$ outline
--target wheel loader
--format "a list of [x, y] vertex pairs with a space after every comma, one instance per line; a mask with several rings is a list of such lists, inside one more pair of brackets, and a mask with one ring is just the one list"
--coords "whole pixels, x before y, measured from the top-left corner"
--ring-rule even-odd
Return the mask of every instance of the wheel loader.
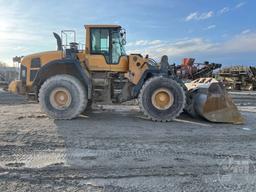
[[[85, 25], [86, 40], [84, 48], [80, 48], [76, 40], [75, 31], [65, 30], [61, 31], [61, 36], [56, 33], [54, 35], [57, 41], [57, 50], [33, 54], [22, 58], [20, 68], [20, 80], [17, 84], [21, 84], [26, 93], [38, 100], [43, 110], [50, 117], [56, 119], [72, 119], [88, 111], [93, 103], [107, 104], [122, 103], [134, 99], [138, 99], [139, 106], [147, 118], [156, 121], [164, 122], [171, 121], [180, 115], [184, 110], [194, 116], [200, 116], [213, 122], [242, 123], [243, 119], [230, 98], [218, 82], [211, 82], [206, 89], [200, 85], [196, 86], [196, 82], [194, 82], [192, 88], [184, 83], [176, 76], [175, 67], [169, 65], [167, 56], [163, 56], [160, 62], [156, 62], [147, 55], [144, 57], [140, 54], [133, 54], [127, 55], [124, 48], [126, 41], [126, 31], [120, 25]], [[196, 105], [200, 101], [200, 108]], [[208, 88], [212, 88], [209, 92]]]

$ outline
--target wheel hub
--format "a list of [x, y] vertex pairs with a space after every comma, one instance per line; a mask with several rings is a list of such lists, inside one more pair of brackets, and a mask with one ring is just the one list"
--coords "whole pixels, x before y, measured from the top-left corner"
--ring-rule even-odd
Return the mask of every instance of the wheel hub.
[[50, 97], [50, 102], [53, 107], [59, 110], [63, 110], [69, 107], [71, 103], [71, 95], [69, 91], [65, 88], [56, 88], [51, 92]]
[[160, 88], [155, 91], [154, 92], [151, 98], [151, 99], [153, 106], [160, 110], [165, 110], [172, 106], [174, 101], [174, 99], [173, 95], [169, 90], [164, 88]]

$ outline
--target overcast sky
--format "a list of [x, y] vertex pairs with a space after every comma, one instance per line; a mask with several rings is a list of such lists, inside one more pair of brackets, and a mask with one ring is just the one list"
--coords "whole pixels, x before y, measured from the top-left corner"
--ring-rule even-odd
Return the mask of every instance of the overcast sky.
[[14, 0], [10, 1], [4, 0], [0, 0], [0, 60], [8, 63], [12, 63], [12, 56], [19, 56], [37, 52], [56, 49], [56, 44], [52, 31], [59, 32], [63, 29], [76, 29], [79, 42], [84, 43], [84, 24], [120, 24], [127, 30], [127, 42], [126, 49], [128, 53], [136, 53], [149, 54], [150, 57], [157, 58], [165, 54], [169, 56], [170, 63], [180, 63], [181, 58], [186, 57], [193, 57], [200, 61], [208, 60], [226, 65], [244, 64], [245, 65], [256, 65], [256, 1], [252, 0], [168, 0], [106, 0], [74, 0], [70, 1], [64, 0], [59, 1], [55, 0]]

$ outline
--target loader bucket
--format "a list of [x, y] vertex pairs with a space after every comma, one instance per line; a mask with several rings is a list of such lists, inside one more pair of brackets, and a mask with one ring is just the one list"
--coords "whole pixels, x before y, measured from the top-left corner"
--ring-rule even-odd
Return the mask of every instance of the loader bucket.
[[188, 91], [188, 102], [186, 110], [190, 115], [194, 116], [200, 116], [209, 121], [214, 122], [228, 123], [239, 124], [243, 124], [244, 120], [240, 113], [225, 89], [221, 83], [216, 80], [212, 78], [201, 78], [186, 84]]

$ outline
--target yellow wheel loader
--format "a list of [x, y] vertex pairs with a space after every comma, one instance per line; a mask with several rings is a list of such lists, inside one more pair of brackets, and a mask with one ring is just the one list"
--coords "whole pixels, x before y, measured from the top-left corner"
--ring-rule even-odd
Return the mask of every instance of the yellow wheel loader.
[[[85, 48], [80, 49], [78, 43], [76, 43], [76, 36], [74, 31], [62, 31], [60, 36], [54, 32], [57, 43], [57, 50], [29, 55], [22, 58], [20, 72], [20, 82], [28, 95], [33, 95], [36, 100], [38, 100], [42, 108], [51, 118], [58, 119], [73, 119], [89, 109], [92, 103], [110, 104], [115, 103], [120, 103], [134, 99], [138, 99], [140, 107], [145, 116], [154, 121], [158, 121], [165, 122], [170, 121], [177, 117], [185, 110], [192, 114], [196, 114], [211, 121], [219, 122], [242, 123], [243, 120], [236, 108], [231, 108], [226, 106], [224, 112], [235, 112], [240, 115], [239, 117], [232, 118], [232, 114], [228, 120], [224, 118], [214, 118], [214, 114], [220, 114], [219, 108], [208, 107], [206, 112], [211, 114], [206, 117], [203, 110], [195, 108], [195, 102], [201, 101], [200, 96], [204, 95], [201, 108], [205, 108], [207, 103], [207, 91], [197, 96], [201, 88], [195, 87], [188, 89], [184, 83], [175, 75], [175, 67], [168, 64], [168, 60], [167, 56], [163, 56], [160, 63], [157, 63], [151, 58], [137, 54], [126, 55], [124, 48], [126, 41], [126, 32], [120, 25], [85, 25], [86, 37]], [[222, 99], [226, 92], [219, 92], [214, 94], [215, 102], [219, 102], [218, 99]], [[223, 103], [232, 102], [231, 99], [227, 99]], [[213, 95], [209, 95], [210, 100]]]

